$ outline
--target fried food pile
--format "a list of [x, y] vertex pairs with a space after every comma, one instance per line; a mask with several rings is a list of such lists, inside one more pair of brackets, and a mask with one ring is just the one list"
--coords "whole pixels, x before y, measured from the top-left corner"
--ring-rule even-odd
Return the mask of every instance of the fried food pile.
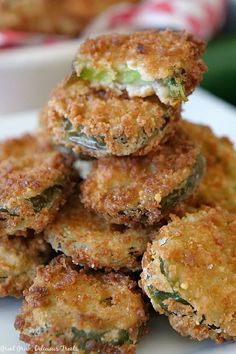
[[[92, 20], [110, 6], [124, 2], [123, 0], [16, 0], [0, 0], [0, 30], [9, 30], [24, 31], [46, 33], [55, 33], [73, 36], [78, 35], [85, 27]], [[125, 0], [126, 3], [134, 3], [139, 0]]]
[[15, 323], [21, 339], [29, 344], [29, 354], [47, 351], [64, 353], [62, 347], [81, 353], [134, 353], [139, 339], [147, 333], [149, 312], [152, 306], [158, 314], [166, 314], [172, 327], [182, 335], [199, 340], [209, 338], [217, 342], [236, 339], [236, 239], [236, 153], [231, 143], [225, 138], [217, 138], [210, 128], [180, 119], [182, 104], [199, 83], [206, 68], [200, 56], [204, 49], [204, 43], [185, 32], [151, 31], [124, 35], [111, 34], [86, 40], [80, 47], [74, 62], [72, 74], [55, 89], [40, 116], [40, 128], [35, 134], [5, 141], [0, 146], [0, 296], [24, 296], [24, 302]]

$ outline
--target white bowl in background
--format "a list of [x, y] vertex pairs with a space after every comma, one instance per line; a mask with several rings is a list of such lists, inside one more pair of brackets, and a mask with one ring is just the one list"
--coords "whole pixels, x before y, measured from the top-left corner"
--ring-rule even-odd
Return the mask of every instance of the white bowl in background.
[[78, 39], [49, 45], [11, 49], [0, 52], [0, 115], [27, 110], [39, 108], [46, 102], [51, 91], [55, 86], [65, 75], [70, 73], [71, 65], [80, 42]]

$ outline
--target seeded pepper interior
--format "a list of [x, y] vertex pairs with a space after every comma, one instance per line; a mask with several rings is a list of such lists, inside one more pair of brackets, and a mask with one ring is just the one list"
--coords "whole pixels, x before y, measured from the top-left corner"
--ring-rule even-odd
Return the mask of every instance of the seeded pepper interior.
[[[125, 354], [135, 353], [138, 343], [148, 331], [149, 312], [151, 307], [160, 315], [167, 316], [171, 325], [179, 334], [199, 341], [209, 338], [219, 343], [228, 340], [236, 340], [236, 309], [235, 252], [236, 218], [235, 151], [232, 144], [225, 138], [216, 137], [210, 128], [183, 120], [181, 114], [183, 104], [199, 84], [206, 67], [200, 56], [206, 47], [203, 41], [187, 33], [167, 30], [139, 32], [131, 34], [109, 34], [87, 39], [81, 44], [75, 56], [72, 72], [53, 91], [39, 118], [39, 129], [33, 134], [3, 141], [0, 145], [0, 296], [24, 296], [22, 307], [14, 323], [21, 339], [29, 345], [28, 353], [38, 353], [35, 348], [42, 345], [46, 347], [75, 346], [81, 354], [92, 353]], [[158, 327], [156, 338], [158, 346]]]

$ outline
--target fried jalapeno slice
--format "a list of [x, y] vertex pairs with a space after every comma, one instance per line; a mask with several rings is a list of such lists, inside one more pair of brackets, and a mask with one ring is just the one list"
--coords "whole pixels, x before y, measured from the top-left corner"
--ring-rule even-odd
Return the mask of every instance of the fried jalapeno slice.
[[236, 214], [230, 214], [222, 209], [208, 209], [187, 215], [183, 218], [173, 217], [173, 222], [161, 228], [152, 244], [149, 245], [142, 262], [143, 272], [141, 276], [141, 286], [150, 299], [155, 310], [161, 314], [165, 314], [169, 317], [170, 325], [183, 336], [188, 336], [200, 340], [210, 338], [218, 342], [229, 339], [236, 340], [236, 280], [235, 275], [236, 265], [235, 261], [236, 227]]
[[20, 314], [16, 319], [15, 326], [20, 332], [20, 339], [30, 344], [32, 354], [36, 345], [50, 348], [63, 346], [74, 347], [81, 353], [134, 353], [136, 344], [142, 332], [145, 332], [145, 325], [148, 318], [142, 297], [135, 287], [136, 283], [127, 276], [116, 273], [104, 273], [82, 270], [78, 271], [74, 269], [69, 260], [62, 256], [56, 259], [48, 266], [38, 268], [37, 275], [32, 286], [26, 294], [24, 303]]
[[214, 135], [214, 134], [210, 128], [206, 126], [195, 124], [185, 121], [181, 121], [180, 124], [183, 129], [190, 137], [194, 141], [199, 144], [206, 159], [206, 173], [199, 187], [194, 195], [182, 206], [185, 211], [191, 211], [204, 205], [206, 205], [211, 207], [220, 206], [230, 212], [236, 212], [236, 152], [231, 142], [226, 138], [220, 138]]
[[141, 258], [146, 248], [149, 239], [150, 230], [140, 227], [130, 228], [123, 225], [112, 224], [96, 214], [85, 209], [81, 203], [78, 195], [70, 201], [58, 215], [55, 221], [47, 227], [44, 233], [46, 239], [52, 246], [54, 250], [61, 251], [66, 255], [71, 257], [74, 263], [95, 269], [102, 268], [109, 270], [137, 271], [141, 269]]
[[112, 89], [119, 95], [125, 90], [130, 97], [144, 97], [153, 95], [157, 95], [162, 103], [174, 105], [186, 100], [186, 96], [190, 94], [200, 82], [203, 72], [207, 69], [200, 57], [205, 47], [204, 42], [185, 32], [165, 31], [144, 31], [131, 34], [111, 34], [99, 36], [87, 40], [81, 44], [74, 63], [74, 68], [77, 76], [84, 80], [89, 81], [93, 86]]
[[12, 237], [6, 235], [0, 238], [0, 297], [10, 296], [21, 297], [24, 290], [30, 286], [33, 281], [36, 271], [36, 267], [49, 261], [51, 254], [51, 247], [46, 243], [41, 235], [26, 238]]
[[132, 154], [139, 155], [144, 155], [156, 148], [157, 145], [172, 132], [176, 122], [179, 118], [180, 112], [179, 104], [176, 108], [165, 106], [159, 102], [157, 97], [152, 96], [144, 99], [137, 97], [131, 100], [124, 95], [119, 97], [115, 96], [111, 90], [94, 89], [90, 87], [89, 83], [77, 78], [74, 73], [70, 79], [61, 84], [54, 92], [47, 106], [42, 114], [41, 122], [43, 122], [44, 130], [48, 131], [55, 145], [61, 145], [71, 149], [76, 153], [81, 153], [96, 157], [100, 157], [110, 155], [115, 155], [119, 156]]
[[72, 175], [71, 162], [70, 158], [52, 150], [52, 148], [48, 142], [43, 143], [41, 139], [37, 141], [36, 137], [26, 135], [18, 139], [14, 139], [4, 142], [0, 146], [0, 228], [6, 233], [10, 235], [24, 235], [28, 229], [32, 229], [38, 233], [42, 231], [54, 218], [57, 213], [59, 208], [64, 204], [68, 195], [70, 194], [73, 184], [71, 180]]
[[172, 138], [163, 145], [160, 146], [156, 152], [143, 157], [132, 157], [120, 158], [114, 157], [101, 159], [95, 162], [92, 171], [81, 185], [82, 197], [81, 199], [85, 206], [106, 217], [116, 223], [127, 224], [132, 224], [138, 222], [151, 225], [157, 223], [164, 217], [180, 202], [189, 196], [199, 184], [204, 171], [204, 159], [198, 149], [184, 133], [178, 128]]

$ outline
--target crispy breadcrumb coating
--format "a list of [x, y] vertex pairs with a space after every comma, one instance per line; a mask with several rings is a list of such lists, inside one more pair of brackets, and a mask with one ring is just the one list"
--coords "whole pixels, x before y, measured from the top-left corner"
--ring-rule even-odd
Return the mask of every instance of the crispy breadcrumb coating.
[[97, 87], [110, 88], [116, 91], [120, 95], [122, 91], [126, 91], [130, 97], [140, 96], [144, 97], [156, 94], [163, 103], [173, 105], [180, 103], [186, 100], [186, 96], [190, 94], [196, 87], [202, 78], [202, 74], [206, 71], [206, 67], [200, 57], [206, 46], [203, 41], [184, 31], [179, 32], [167, 30], [163, 31], [158, 30], [154, 31], [146, 31], [129, 34], [111, 34], [98, 36], [86, 40], [81, 44], [74, 63], [74, 67], [78, 77], [91, 82], [91, 84]]
[[221, 343], [225, 339], [236, 340], [236, 261], [235, 257], [236, 251], [236, 214], [230, 214], [222, 209], [206, 209], [188, 215], [181, 219], [173, 215], [173, 221], [159, 230], [153, 243], [149, 245], [142, 262], [143, 272], [141, 276], [141, 286], [150, 299], [154, 308], [161, 314], [166, 314], [169, 318], [170, 324], [182, 335], [201, 340], [209, 338]]
[[20, 339], [30, 344], [30, 353], [37, 353], [34, 346], [43, 346], [47, 348], [57, 348], [63, 345], [77, 348], [78, 353], [134, 353], [136, 344], [141, 334], [145, 329], [148, 317], [142, 297], [135, 287], [136, 283], [127, 276], [116, 273], [110, 273], [106, 274], [98, 272], [73, 269], [71, 262], [63, 256], [56, 258], [49, 266], [38, 268], [36, 277], [32, 286], [25, 294], [25, 300], [20, 314], [16, 319], [15, 326], [20, 332]]
[[179, 118], [180, 112], [179, 104], [176, 108], [165, 106], [154, 96], [144, 99], [137, 97], [131, 100], [125, 95], [118, 97], [113, 94], [110, 90], [105, 91], [101, 89], [96, 90], [90, 86], [88, 82], [76, 78], [74, 73], [69, 80], [67, 79], [55, 89], [47, 106], [42, 113], [41, 121], [45, 131], [49, 133], [54, 144], [58, 145], [62, 145], [72, 149], [76, 153], [83, 153], [90, 156], [99, 157], [111, 155], [145, 155], [150, 151], [155, 149], [162, 140], [167, 138], [172, 133], [176, 122]]
[[104, 216], [115, 223], [128, 224], [139, 222], [150, 225], [158, 222], [164, 217], [181, 201], [189, 196], [200, 182], [202, 176], [204, 171], [204, 160], [198, 149], [186, 135], [178, 128], [172, 138], [163, 145], [159, 146], [156, 152], [143, 157], [129, 157], [121, 158], [113, 157], [100, 159], [94, 163], [92, 171], [81, 185], [82, 196], [81, 199], [85, 206]]
[[215, 135], [209, 127], [188, 122], [183, 120], [180, 124], [182, 128], [196, 144], [200, 145], [202, 152], [206, 159], [206, 173], [195, 194], [187, 201], [182, 206], [184, 211], [191, 211], [204, 205], [212, 207], [219, 206], [231, 212], [236, 212], [236, 152], [231, 142], [226, 138], [220, 138]]
[[71, 158], [54, 151], [48, 142], [43, 143], [41, 136], [38, 140], [33, 136], [26, 135], [20, 138], [4, 141], [0, 146], [0, 228], [6, 233], [10, 235], [25, 235], [27, 230], [32, 229], [39, 233], [53, 220], [61, 206], [65, 203], [67, 196], [71, 193], [73, 184], [72, 179]]
[[29, 287], [33, 281], [37, 265], [44, 264], [50, 259], [51, 252], [51, 248], [44, 240], [41, 234], [34, 237], [23, 238], [6, 236], [0, 238], [0, 297], [10, 296], [21, 297], [23, 293], [23, 291]]
[[67, 204], [59, 214], [54, 222], [48, 226], [44, 232], [45, 238], [52, 246], [54, 250], [61, 251], [66, 255], [71, 257], [74, 263], [95, 269], [102, 268], [109, 270], [139, 271], [141, 268], [141, 258], [146, 248], [147, 244], [150, 239], [151, 230], [142, 227], [130, 228], [123, 225], [112, 224], [104, 220], [103, 218], [84, 208], [79, 199], [79, 195], [75, 195]]

